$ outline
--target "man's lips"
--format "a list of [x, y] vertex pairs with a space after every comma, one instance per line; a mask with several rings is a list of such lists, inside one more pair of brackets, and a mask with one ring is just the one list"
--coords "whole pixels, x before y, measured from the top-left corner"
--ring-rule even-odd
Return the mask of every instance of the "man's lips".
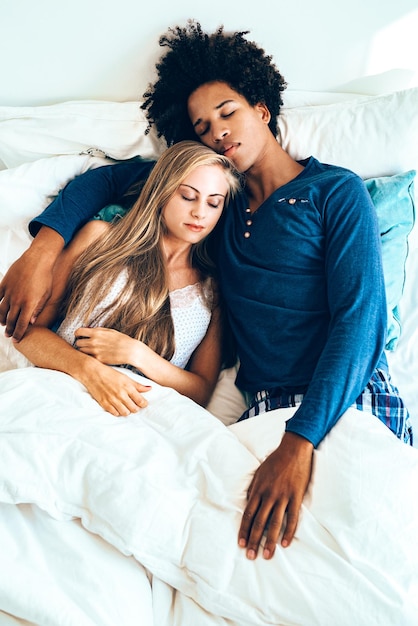
[[235, 153], [237, 149], [239, 144], [237, 143], [233, 143], [231, 144], [227, 144], [223, 146], [222, 153], [225, 156], [229, 158]]

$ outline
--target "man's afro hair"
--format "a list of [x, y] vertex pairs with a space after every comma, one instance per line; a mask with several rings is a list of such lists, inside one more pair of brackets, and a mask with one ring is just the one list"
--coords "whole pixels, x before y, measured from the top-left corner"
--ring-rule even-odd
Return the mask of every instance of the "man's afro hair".
[[147, 132], [155, 125], [159, 137], [164, 137], [168, 145], [187, 139], [197, 139], [187, 112], [188, 97], [201, 85], [213, 81], [223, 81], [244, 97], [252, 107], [260, 102], [265, 103], [271, 114], [269, 126], [273, 134], [277, 135], [277, 119], [282, 103], [281, 93], [286, 87], [286, 82], [272, 62], [272, 57], [256, 44], [245, 39], [246, 31], [226, 34], [222, 25], [211, 35], [203, 32], [200, 23], [189, 20], [186, 27], [172, 27], [159, 40], [159, 46], [170, 48], [156, 65], [157, 79], [144, 93], [141, 108], [145, 110], [149, 124]]

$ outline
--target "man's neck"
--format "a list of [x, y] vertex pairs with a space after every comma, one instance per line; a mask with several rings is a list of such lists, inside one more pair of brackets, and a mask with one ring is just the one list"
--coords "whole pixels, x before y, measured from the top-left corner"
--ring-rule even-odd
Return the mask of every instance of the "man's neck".
[[252, 211], [256, 210], [272, 193], [298, 176], [303, 171], [304, 167], [286, 153], [276, 141], [266, 152], [262, 161], [246, 173], [246, 188], [250, 203], [250, 207]]

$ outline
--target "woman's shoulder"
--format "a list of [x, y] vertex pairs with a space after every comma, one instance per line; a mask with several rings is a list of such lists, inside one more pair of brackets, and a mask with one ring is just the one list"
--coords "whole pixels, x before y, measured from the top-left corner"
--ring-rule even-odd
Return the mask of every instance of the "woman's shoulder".
[[86, 249], [89, 246], [107, 233], [110, 227], [108, 223], [98, 220], [92, 220], [94, 221], [87, 222], [77, 233], [62, 253], [67, 262], [78, 258]]
[[82, 227], [77, 235], [78, 240], [79, 238], [79, 243], [83, 244], [87, 247], [89, 245], [93, 243], [100, 237], [108, 233], [111, 225], [107, 222], [100, 220], [93, 220], [88, 222]]
[[212, 277], [207, 277], [179, 288], [170, 291], [170, 296], [171, 306], [177, 308], [186, 307], [199, 301], [204, 303], [207, 308], [211, 309], [217, 304], [217, 285], [215, 281]]

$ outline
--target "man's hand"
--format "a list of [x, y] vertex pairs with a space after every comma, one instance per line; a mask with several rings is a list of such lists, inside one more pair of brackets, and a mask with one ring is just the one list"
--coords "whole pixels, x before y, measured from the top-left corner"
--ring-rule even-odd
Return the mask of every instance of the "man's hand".
[[16, 341], [20, 341], [30, 324], [34, 323], [50, 297], [52, 288], [53, 270], [56, 260], [64, 247], [64, 239], [54, 230], [43, 226], [28, 249], [10, 267], [0, 284], [0, 325], [6, 326], [5, 332], [6, 336], [11, 337]]
[[52, 268], [47, 264], [40, 262], [27, 251], [10, 267], [0, 284], [0, 324], [6, 326], [5, 333], [7, 337], [13, 337], [16, 341], [20, 341], [27, 329], [28, 325], [34, 323], [50, 297], [52, 285]]
[[239, 546], [246, 548], [247, 558], [252, 559], [256, 558], [262, 536], [266, 529], [267, 535], [263, 551], [264, 558], [269, 559], [273, 556], [284, 523], [284, 530], [281, 542], [282, 548], [290, 545], [295, 533], [299, 517], [300, 508], [311, 477], [313, 450], [313, 445], [306, 439], [293, 433], [286, 432], [278, 448], [265, 459], [256, 472], [248, 490], [248, 502], [243, 515], [238, 537]]

